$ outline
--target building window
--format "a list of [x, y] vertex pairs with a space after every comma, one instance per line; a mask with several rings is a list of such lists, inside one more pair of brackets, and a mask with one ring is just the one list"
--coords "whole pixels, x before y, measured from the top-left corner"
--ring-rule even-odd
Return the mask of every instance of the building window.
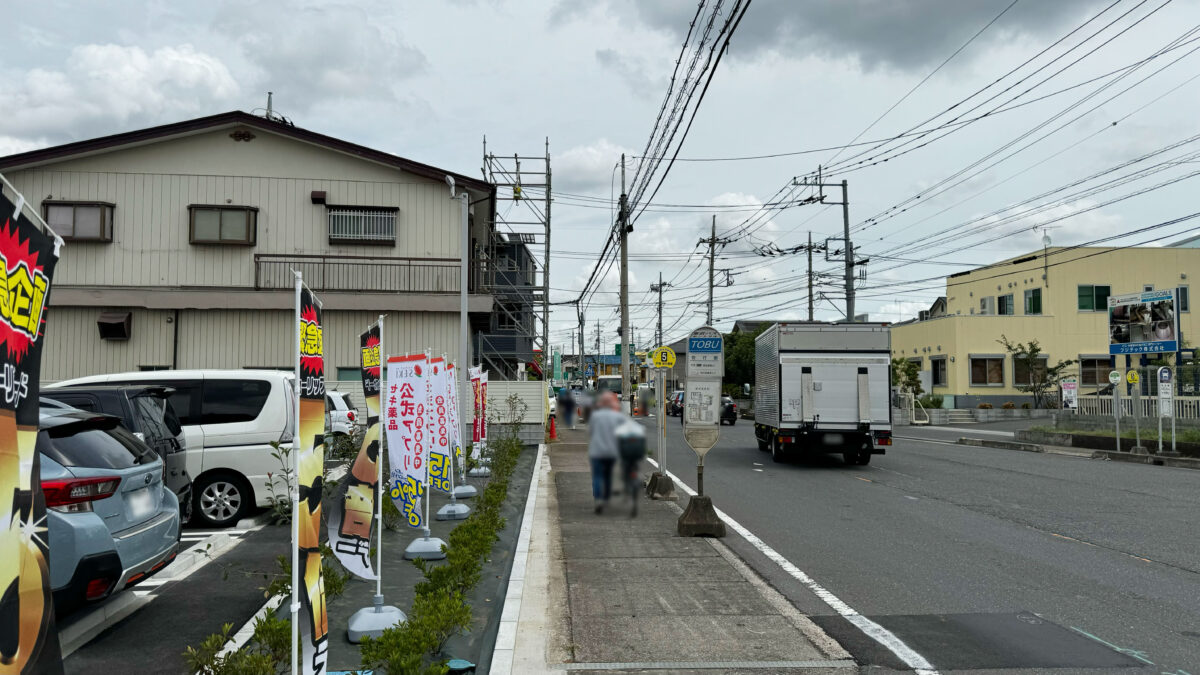
[[1154, 291], [1154, 285], [1152, 284], [1144, 284], [1143, 288], [1143, 292], [1150, 292]]
[[1078, 311], [1107, 311], [1107, 301], [1110, 294], [1110, 286], [1106, 285], [1088, 285], [1082, 284], [1078, 286]]
[[1039, 375], [1044, 379], [1048, 361], [1048, 356], [1039, 356], [1032, 372], [1030, 366], [1029, 359], [1020, 357], [1013, 355], [1013, 382], [1014, 386], [1019, 386], [1031, 384], [1031, 378]]
[[993, 356], [979, 357], [971, 356], [970, 360], [971, 378], [971, 386], [1003, 386], [1004, 382], [1003, 371], [1004, 360], [1002, 356]]
[[1038, 315], [1042, 314], [1042, 288], [1036, 288], [1024, 291], [1025, 315]]
[[65, 240], [76, 241], [89, 241], [112, 242], [112, 221], [114, 204], [102, 202], [80, 202], [43, 202], [43, 217], [52, 230]]
[[923, 357], [910, 357], [907, 359], [910, 363], [914, 363], [916, 366], [918, 371], [923, 369]]
[[139, 365], [138, 367], [139, 371], [144, 372], [163, 371], [172, 369], [170, 365]]
[[361, 367], [356, 366], [354, 367], [338, 367], [336, 370], [336, 379], [339, 381], [358, 381], [362, 379], [362, 371]]
[[1082, 356], [1079, 360], [1080, 366], [1080, 384], [1098, 386], [1108, 384], [1108, 373], [1112, 370], [1109, 357], [1087, 358]]
[[394, 245], [396, 237], [398, 207], [369, 207], [329, 206], [327, 212], [328, 237], [331, 244], [353, 244]]
[[1003, 315], [1013, 315], [1015, 311], [1014, 306], [1014, 298], [1013, 294], [998, 296], [998, 314]]
[[944, 387], [948, 386], [948, 382], [947, 359], [943, 355], [942, 357], [931, 357], [932, 379], [931, 377], [932, 386], [939, 387]]
[[1178, 308], [1180, 312], [1190, 312], [1190, 300], [1188, 291], [1189, 287], [1186, 285], [1182, 285], [1177, 288], [1178, 300]]
[[191, 244], [204, 244], [255, 245], [256, 241], [257, 217], [258, 211], [257, 207], [233, 206], [189, 205], [190, 216], [189, 235]]

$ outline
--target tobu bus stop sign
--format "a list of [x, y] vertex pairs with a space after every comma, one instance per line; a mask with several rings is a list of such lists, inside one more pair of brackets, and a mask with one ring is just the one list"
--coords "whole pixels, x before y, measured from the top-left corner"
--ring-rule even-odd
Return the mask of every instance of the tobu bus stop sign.
[[679, 518], [677, 530], [681, 536], [726, 536], [725, 523], [717, 516], [710, 497], [706, 496], [703, 489], [704, 457], [716, 444], [720, 435], [721, 387], [724, 374], [723, 337], [715, 328], [704, 326], [693, 331], [688, 339], [683, 425], [685, 440], [698, 456], [697, 473], [697, 494], [691, 498], [684, 512]]
[[723, 337], [718, 331], [710, 327], [704, 327], [694, 330], [688, 340], [687, 362], [683, 422], [685, 441], [701, 458], [718, 442], [720, 431], [721, 382], [724, 374], [723, 353]]

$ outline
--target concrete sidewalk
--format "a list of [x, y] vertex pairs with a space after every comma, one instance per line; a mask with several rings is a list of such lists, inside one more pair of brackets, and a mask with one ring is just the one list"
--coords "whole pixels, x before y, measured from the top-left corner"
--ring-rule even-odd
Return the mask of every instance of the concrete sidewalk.
[[680, 504], [650, 501], [641, 496], [639, 517], [631, 519], [626, 495], [618, 496], [602, 515], [594, 515], [585, 431], [562, 431], [559, 442], [550, 445], [543, 461], [529, 544], [529, 556], [514, 644], [511, 673], [778, 673], [847, 672], [857, 667], [847, 652], [756, 575], [719, 540], [675, 536]]

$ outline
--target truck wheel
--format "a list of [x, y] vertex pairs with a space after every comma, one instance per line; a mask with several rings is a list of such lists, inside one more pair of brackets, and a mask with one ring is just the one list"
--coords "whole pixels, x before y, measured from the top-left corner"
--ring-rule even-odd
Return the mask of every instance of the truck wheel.
[[782, 443], [778, 437], [771, 440], [771, 450], [773, 463], [782, 463], [786, 461]]
[[769, 442], [764, 441], [760, 439], [756, 439], [759, 450], [764, 452], [769, 450], [770, 446]]
[[871, 458], [871, 453], [868, 451], [861, 451], [858, 455], [857, 460], [857, 464], [861, 466], [865, 466], [870, 464]]

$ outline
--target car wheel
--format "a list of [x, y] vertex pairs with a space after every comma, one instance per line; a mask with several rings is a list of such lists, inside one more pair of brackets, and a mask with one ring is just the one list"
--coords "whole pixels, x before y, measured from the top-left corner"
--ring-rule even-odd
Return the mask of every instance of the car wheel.
[[786, 459], [784, 454], [783, 445], [779, 438], [776, 437], [771, 440], [771, 453], [773, 462], [778, 463], [783, 463]]
[[225, 473], [216, 473], [202, 476], [193, 488], [194, 496], [193, 518], [210, 527], [225, 527], [233, 525], [248, 512], [252, 504], [252, 492], [242, 477]]
[[729, 421], [729, 425], [732, 426], [736, 424], [736, 418], [731, 418]]

